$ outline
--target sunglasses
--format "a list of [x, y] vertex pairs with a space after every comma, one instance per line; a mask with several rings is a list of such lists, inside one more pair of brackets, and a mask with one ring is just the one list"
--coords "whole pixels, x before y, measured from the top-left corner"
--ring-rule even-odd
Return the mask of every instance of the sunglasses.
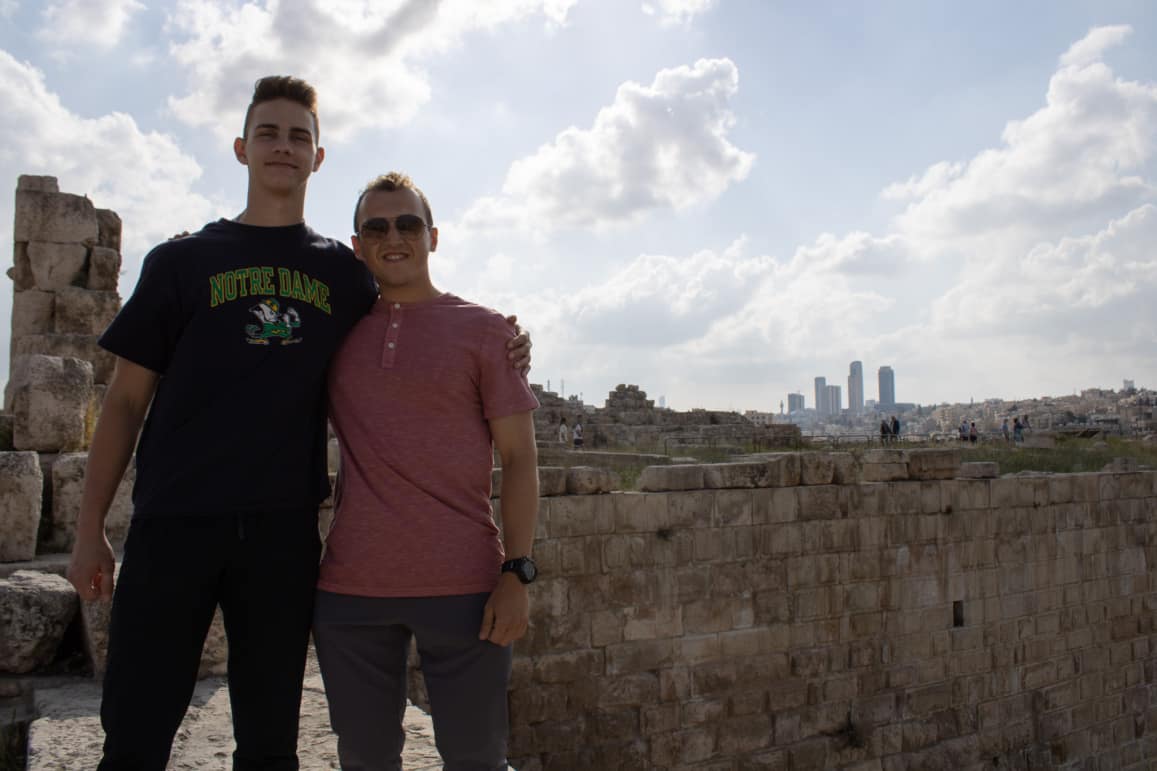
[[[420, 216], [412, 214], [403, 214], [393, 219], [393, 226], [401, 237], [412, 240], [420, 238], [428, 228], [426, 221]], [[376, 217], [365, 221], [361, 224], [358, 235], [362, 241], [373, 242], [386, 240], [391, 228], [391, 220], [383, 217]]]

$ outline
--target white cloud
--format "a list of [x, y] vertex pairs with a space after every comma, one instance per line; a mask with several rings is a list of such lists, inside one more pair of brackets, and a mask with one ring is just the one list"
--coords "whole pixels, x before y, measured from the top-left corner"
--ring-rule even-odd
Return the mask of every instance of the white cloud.
[[462, 37], [473, 30], [492, 29], [539, 13], [551, 29], [563, 24], [576, 0], [323, 0], [224, 2], [220, 0], [179, 0], [167, 26], [178, 42], [172, 46], [173, 57], [189, 71], [190, 91], [170, 103], [175, 114], [190, 125], [209, 126], [225, 137], [236, 136], [256, 78], [271, 74], [292, 74], [306, 79], [319, 89], [323, 135], [343, 140], [366, 128], [405, 125], [430, 98], [430, 85], [423, 65], [431, 55], [457, 46]]
[[7, 19], [12, 18], [19, 8], [19, 4], [18, 0], [0, 0], [0, 18]]
[[1045, 106], [1022, 120], [1009, 121], [1003, 132], [1001, 146], [983, 151], [966, 163], [937, 163], [921, 176], [886, 188], [885, 198], [914, 198], [895, 223], [898, 231], [941, 247], [966, 245], [989, 256], [996, 251], [1007, 256], [1021, 253], [1037, 241], [1074, 228], [1094, 226], [1151, 198], [1155, 189], [1139, 175], [1153, 155], [1157, 123], [1157, 85], [1119, 80], [1100, 57], [1107, 47], [1121, 41], [1129, 28], [1116, 27], [1094, 29], [1063, 56], [1063, 65], [1050, 79]]
[[651, 0], [642, 3], [642, 11], [648, 15], [657, 16], [663, 25], [675, 25], [687, 23], [697, 15], [706, 12], [715, 5], [715, 0]]
[[602, 227], [636, 220], [647, 212], [659, 208], [680, 210], [716, 199], [731, 184], [748, 177], [755, 156], [734, 146], [727, 136], [734, 122], [728, 103], [738, 90], [738, 69], [729, 59], [702, 60], [693, 65], [661, 70], [649, 86], [630, 81], [620, 86], [613, 103], [599, 111], [590, 129], [567, 128], [533, 154], [512, 163], [499, 195], [480, 199], [464, 214], [463, 225], [480, 230], [497, 225], [541, 232], [558, 227]]
[[103, 48], [113, 48], [118, 44], [133, 14], [142, 10], [146, 7], [136, 0], [51, 0], [42, 10], [42, 25], [37, 34], [42, 39], [59, 48], [81, 45]]
[[[7, 105], [7, 118], [0, 127], [0, 178], [13, 180], [20, 174], [44, 174], [58, 177], [62, 192], [88, 195], [98, 207], [116, 210], [125, 224], [121, 249], [129, 263], [136, 261], [150, 244], [212, 217], [214, 206], [203, 197], [190, 192], [190, 187], [203, 173], [196, 161], [182, 152], [171, 137], [154, 132], [143, 132], [129, 115], [114, 113], [87, 119], [70, 112], [46, 86], [42, 72], [0, 50], [0, 101]], [[0, 197], [0, 243], [11, 243], [12, 198]]]

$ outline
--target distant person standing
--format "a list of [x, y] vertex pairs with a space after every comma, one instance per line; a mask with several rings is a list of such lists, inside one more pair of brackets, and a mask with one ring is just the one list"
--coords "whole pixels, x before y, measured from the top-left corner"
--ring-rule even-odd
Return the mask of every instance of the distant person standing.
[[1014, 443], [1023, 443], [1024, 439], [1023, 432], [1023, 425], [1018, 417], [1014, 418], [1013, 431]]
[[1009, 418], [1005, 417], [1002, 422], [1001, 431], [1003, 438], [1006, 444], [1008, 444], [1010, 439], [1010, 429], [1008, 419]]
[[564, 446], [570, 446], [570, 432], [565, 417], [561, 417], [558, 429], [558, 441]]
[[581, 449], [583, 445], [583, 427], [581, 423], [581, 418], [576, 417], [575, 425], [574, 425], [572, 433], [573, 439], [573, 444], [575, 449]]
[[958, 430], [959, 441], [964, 442], [968, 441], [968, 423], [967, 419], [962, 419], [960, 426]]
[[969, 430], [968, 439], [971, 444], [976, 444], [978, 440], [978, 432], [974, 421], [970, 423]]
[[891, 429], [890, 424], [886, 418], [881, 420], [880, 427], [880, 440], [882, 446], [888, 444], [891, 433]]
[[901, 430], [900, 422], [894, 414], [891, 419], [891, 423], [890, 427], [891, 431], [891, 439], [893, 443], [898, 443]]

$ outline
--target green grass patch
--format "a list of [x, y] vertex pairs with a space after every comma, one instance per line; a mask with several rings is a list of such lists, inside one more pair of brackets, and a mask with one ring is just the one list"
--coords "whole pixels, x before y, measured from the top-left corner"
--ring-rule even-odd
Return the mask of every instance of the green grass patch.
[[1055, 448], [1027, 448], [997, 444], [986, 444], [965, 450], [962, 454], [963, 461], [987, 461], [996, 462], [1001, 474], [1029, 471], [1068, 473], [1099, 471], [1117, 458], [1129, 458], [1141, 465], [1157, 467], [1157, 446], [1123, 438], [1095, 439], [1065, 439], [1061, 438]]

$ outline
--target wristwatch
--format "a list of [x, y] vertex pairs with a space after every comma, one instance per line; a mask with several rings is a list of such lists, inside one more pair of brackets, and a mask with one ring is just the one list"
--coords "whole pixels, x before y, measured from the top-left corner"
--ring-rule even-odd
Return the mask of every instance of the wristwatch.
[[501, 566], [501, 573], [514, 572], [522, 584], [528, 584], [532, 582], [536, 579], [538, 572], [537, 566], [533, 559], [528, 556], [525, 556], [504, 562]]

